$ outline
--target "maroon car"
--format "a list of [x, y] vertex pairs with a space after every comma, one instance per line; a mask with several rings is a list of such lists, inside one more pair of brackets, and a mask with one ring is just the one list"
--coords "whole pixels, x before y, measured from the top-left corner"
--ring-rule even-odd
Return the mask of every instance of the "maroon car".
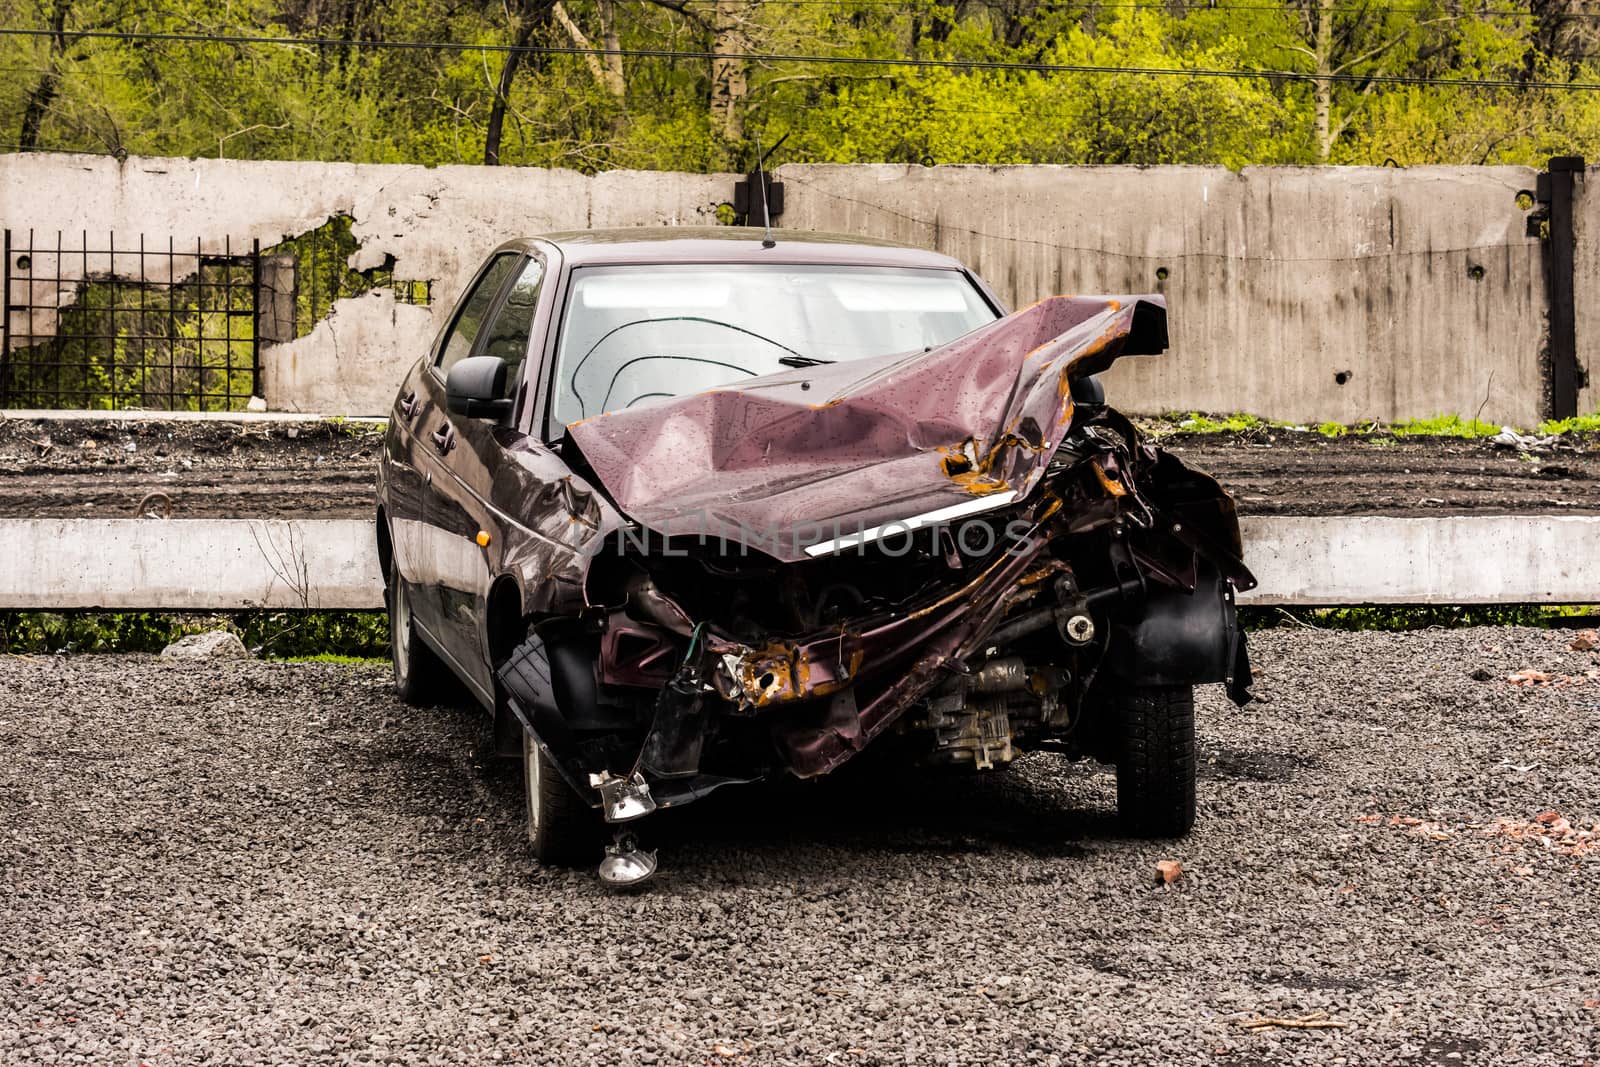
[[1211, 479], [1150, 444], [1105, 401], [1096, 374], [1120, 358], [1166, 348], [1166, 310], [1159, 296], [1049, 298], [1008, 316], [986, 284], [953, 259], [926, 251], [807, 233], [764, 242], [757, 231], [668, 229], [573, 233], [508, 242], [490, 256], [399, 390], [381, 463], [376, 534], [386, 577], [396, 686], [407, 702], [430, 703], [459, 682], [492, 714], [498, 750], [525, 759], [530, 837], [539, 860], [567, 864], [601, 857], [601, 820], [620, 825], [600, 869], [615, 884], [647, 878], [656, 863], [630, 833], [635, 819], [735, 783], [828, 773], [872, 744], [891, 758], [988, 770], [1034, 748], [1116, 765], [1119, 811], [1133, 834], [1183, 835], [1195, 815], [1194, 684], [1221, 682], [1244, 703], [1251, 675], [1232, 596], [1250, 587], [1232, 501]]

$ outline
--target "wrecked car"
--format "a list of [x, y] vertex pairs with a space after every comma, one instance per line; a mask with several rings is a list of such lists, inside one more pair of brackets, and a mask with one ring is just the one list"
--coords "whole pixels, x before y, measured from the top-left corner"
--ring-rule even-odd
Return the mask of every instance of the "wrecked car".
[[529, 838], [541, 862], [600, 862], [605, 880], [626, 885], [654, 872], [635, 820], [734, 784], [829, 774], [871, 745], [887, 758], [988, 772], [1033, 749], [1115, 765], [1119, 814], [1133, 835], [1182, 836], [1195, 820], [1194, 685], [1221, 681], [1236, 702], [1247, 701], [1250, 670], [1233, 594], [1252, 587], [1231, 498], [1211, 479], [1148, 442], [1105, 398], [1098, 375], [1119, 358], [1160, 354], [1168, 340], [1161, 297], [1052, 297], [1008, 315], [988, 286], [956, 260], [927, 251], [834, 237], [723, 228], [585, 232], [511, 241], [490, 255], [398, 391], [380, 467], [376, 531], [390, 617], [395, 685], [405, 701], [425, 705], [459, 684], [492, 715], [496, 752], [525, 760]]

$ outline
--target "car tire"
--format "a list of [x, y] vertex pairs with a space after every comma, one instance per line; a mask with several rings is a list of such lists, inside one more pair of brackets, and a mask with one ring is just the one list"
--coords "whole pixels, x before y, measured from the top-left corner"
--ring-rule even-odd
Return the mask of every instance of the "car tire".
[[1116, 767], [1119, 817], [1130, 834], [1146, 838], [1182, 837], [1193, 827], [1196, 811], [1196, 745], [1192, 686], [1160, 686], [1123, 689], [1113, 700], [1118, 740]]
[[582, 866], [598, 862], [602, 854], [599, 816], [574, 791], [532, 736], [525, 733], [523, 741], [527, 811], [527, 832], [536, 860], [547, 866]]
[[391, 660], [396, 692], [403, 702], [412, 706], [436, 706], [446, 701], [451, 689], [452, 678], [447, 667], [419, 636], [410, 608], [412, 592], [398, 572], [398, 568], [391, 562], [385, 597], [389, 620]]

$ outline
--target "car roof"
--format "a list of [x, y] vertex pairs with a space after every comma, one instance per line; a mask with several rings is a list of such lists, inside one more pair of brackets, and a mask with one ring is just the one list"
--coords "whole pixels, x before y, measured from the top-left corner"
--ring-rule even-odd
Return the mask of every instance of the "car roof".
[[771, 232], [776, 243], [770, 248], [763, 246], [764, 230], [752, 227], [638, 227], [552, 233], [510, 243], [523, 246], [536, 239], [558, 246], [568, 266], [603, 264], [646, 264], [671, 262], [816, 264], [964, 269], [962, 262], [943, 254], [886, 241], [838, 234], [775, 229]]

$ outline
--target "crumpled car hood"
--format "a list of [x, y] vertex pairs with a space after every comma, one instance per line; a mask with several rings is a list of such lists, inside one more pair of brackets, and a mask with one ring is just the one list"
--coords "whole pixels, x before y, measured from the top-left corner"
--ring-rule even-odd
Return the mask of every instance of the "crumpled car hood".
[[656, 533], [740, 540], [786, 562], [807, 559], [804, 546], [936, 511], [990, 497], [996, 507], [1025, 497], [1036, 486], [1073, 416], [1069, 380], [1101, 371], [1122, 355], [1159, 353], [1167, 346], [1166, 311], [1163, 297], [1051, 297], [930, 351], [898, 354], [786, 371], [644, 407], [609, 413], [571, 424], [567, 431], [621, 511]]

